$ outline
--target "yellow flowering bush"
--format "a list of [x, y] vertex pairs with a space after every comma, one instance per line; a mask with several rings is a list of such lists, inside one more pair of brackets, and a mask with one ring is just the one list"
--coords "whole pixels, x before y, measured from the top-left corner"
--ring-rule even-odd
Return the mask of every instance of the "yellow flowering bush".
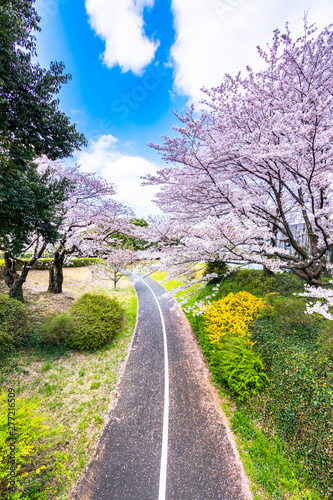
[[211, 304], [202, 307], [205, 318], [205, 325], [210, 343], [213, 344], [220, 344], [224, 337], [228, 334], [239, 337], [245, 337], [250, 344], [250, 334], [257, 315], [260, 309], [265, 305], [265, 301], [252, 295], [251, 293], [245, 291], [241, 291], [235, 294], [233, 293], [228, 294], [225, 298], [215, 301]]
[[[41, 403], [34, 400], [28, 401], [22, 398], [15, 398], [15, 415], [15, 421], [11, 419], [12, 425], [8, 425], [9, 410], [14, 410], [8, 407], [8, 396], [2, 388], [0, 394], [0, 498], [6, 498], [6, 494], [13, 500], [34, 498], [37, 491], [40, 499], [48, 498], [47, 493], [51, 487], [48, 480], [52, 477], [56, 477], [61, 482], [65, 478], [70, 479], [69, 474], [66, 468], [67, 457], [57, 449], [59, 434], [62, 428], [54, 429], [44, 424], [45, 418], [37, 411]], [[15, 475], [15, 492], [9, 492], [8, 488], [14, 486], [10, 475], [13, 466]], [[15, 463], [10, 459], [14, 449]]]
[[265, 301], [245, 291], [241, 291], [235, 294], [231, 292], [224, 298], [207, 305], [202, 304], [198, 310], [194, 311], [194, 315], [203, 314], [205, 334], [209, 343], [209, 351], [210, 368], [215, 377], [216, 381], [222, 384], [226, 384], [233, 394], [241, 400], [259, 392], [267, 379], [263, 362], [260, 354], [253, 349], [253, 342], [251, 342], [251, 331], [259, 310], [265, 305]]

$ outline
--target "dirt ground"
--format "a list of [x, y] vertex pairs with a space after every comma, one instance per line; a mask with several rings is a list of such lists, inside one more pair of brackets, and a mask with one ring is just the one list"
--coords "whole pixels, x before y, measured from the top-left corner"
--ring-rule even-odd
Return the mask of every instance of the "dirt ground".
[[[86, 267], [70, 268], [64, 268], [63, 273], [64, 273], [63, 294], [55, 294], [47, 292], [48, 286], [48, 270], [33, 270], [29, 272], [26, 283], [23, 286], [23, 291], [24, 297], [29, 309], [36, 319], [44, 320], [47, 317], [67, 311], [73, 302], [79, 298], [82, 294], [90, 292], [99, 293], [106, 293], [108, 290], [113, 291], [113, 284], [108, 280], [95, 276], [93, 272], [93, 266]], [[118, 290], [124, 289], [128, 283], [126, 279], [121, 279], [116, 286]], [[1, 280], [1, 292], [7, 292], [8, 290], [3, 280]]]

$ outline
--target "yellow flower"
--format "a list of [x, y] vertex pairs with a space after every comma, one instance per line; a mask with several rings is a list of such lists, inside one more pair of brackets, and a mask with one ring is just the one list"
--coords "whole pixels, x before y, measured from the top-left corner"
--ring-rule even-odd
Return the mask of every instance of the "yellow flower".
[[225, 335], [230, 334], [238, 336], [246, 337], [250, 344], [250, 333], [260, 308], [262, 308], [265, 304], [264, 300], [256, 297], [249, 293], [241, 291], [235, 294], [231, 293], [226, 297], [215, 302], [205, 307], [205, 324], [209, 339], [212, 344], [219, 344]]

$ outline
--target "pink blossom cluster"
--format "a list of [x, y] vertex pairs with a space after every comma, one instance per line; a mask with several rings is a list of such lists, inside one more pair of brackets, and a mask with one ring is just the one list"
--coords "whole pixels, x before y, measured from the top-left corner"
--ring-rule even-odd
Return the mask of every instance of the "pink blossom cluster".
[[[175, 137], [164, 137], [163, 145], [151, 144], [162, 156], [167, 164], [155, 174], [146, 176], [145, 184], [159, 186], [155, 201], [165, 214], [164, 218], [150, 220], [148, 228], [141, 229], [154, 245], [144, 258], [155, 258], [164, 269], [168, 269], [171, 277], [177, 275], [176, 267], [183, 269], [196, 263], [223, 260], [233, 265], [260, 264], [274, 272], [291, 271], [317, 290], [327, 300], [329, 294], [321, 277], [325, 266], [329, 265], [329, 254], [333, 239], [333, 32], [332, 24], [317, 35], [315, 25], [309, 26], [305, 19], [303, 36], [294, 40], [287, 25], [285, 32], [275, 31], [271, 45], [265, 50], [257, 48], [266, 68], [256, 74], [248, 67], [246, 75], [226, 75], [220, 86], [209, 90], [203, 89], [205, 97], [202, 110], [196, 111], [193, 105], [184, 115], [175, 114], [180, 124], [174, 127]], [[304, 238], [298, 238], [293, 229], [296, 223], [304, 228]], [[317, 310], [324, 311], [323, 306], [316, 305]]]

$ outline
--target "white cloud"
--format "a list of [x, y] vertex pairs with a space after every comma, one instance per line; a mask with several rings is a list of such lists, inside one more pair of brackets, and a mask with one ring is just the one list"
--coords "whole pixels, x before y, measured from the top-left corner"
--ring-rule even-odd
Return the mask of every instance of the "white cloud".
[[145, 7], [153, 7], [154, 0], [86, 0], [85, 4], [90, 24], [98, 36], [105, 40], [105, 50], [103, 57], [105, 64], [110, 68], [119, 65], [123, 72], [131, 71], [135, 74], [140, 75], [146, 66], [153, 61], [155, 53], [159, 43], [149, 40], [144, 31], [143, 11]]
[[260, 60], [256, 50], [257, 45], [264, 47], [271, 41], [274, 29], [278, 28], [283, 31], [286, 21], [290, 22], [292, 34], [300, 35], [302, 31], [304, 12], [309, 11], [308, 21], [317, 23], [320, 30], [333, 20], [333, 10], [331, 0], [265, 0], [172, 0], [172, 6], [176, 35], [176, 40], [171, 50], [171, 54], [175, 67], [175, 89], [182, 94], [189, 95], [195, 103], [204, 97], [200, 90], [203, 85], [208, 88], [218, 85], [222, 80], [226, 72], [235, 75], [239, 70], [244, 71], [248, 64], [256, 70], [260, 68]]
[[144, 217], [150, 214], [160, 213], [158, 209], [151, 201], [157, 190], [155, 187], [140, 185], [142, 181], [140, 177], [150, 173], [151, 174], [155, 173], [157, 168], [154, 164], [143, 158], [138, 156], [123, 155], [119, 151], [116, 145], [118, 140], [110, 134], [101, 136], [95, 140], [90, 140], [88, 150], [83, 152], [78, 152], [77, 161], [83, 171], [90, 172], [96, 172], [101, 176], [117, 186], [117, 194], [115, 198], [133, 209], [137, 216]]

